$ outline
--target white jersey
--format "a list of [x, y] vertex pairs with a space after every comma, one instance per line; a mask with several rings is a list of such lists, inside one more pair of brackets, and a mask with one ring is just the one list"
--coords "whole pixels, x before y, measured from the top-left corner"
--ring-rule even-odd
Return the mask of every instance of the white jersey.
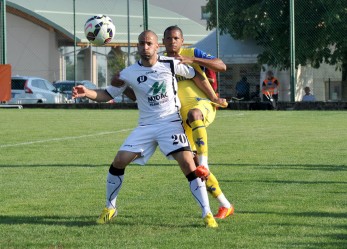
[[[120, 79], [124, 81], [127, 85], [131, 86], [135, 93], [139, 111], [139, 125], [157, 124], [160, 122], [168, 122], [181, 119], [179, 112], [181, 105], [177, 93], [177, 83], [175, 75], [180, 75], [188, 78], [192, 78], [195, 76], [195, 72], [193, 68], [184, 64], [180, 64], [180, 61], [170, 57], [159, 56], [156, 64], [151, 67], [146, 67], [142, 65], [140, 61], [126, 68], [120, 72]], [[109, 93], [113, 96], [112, 91], [108, 90]]]

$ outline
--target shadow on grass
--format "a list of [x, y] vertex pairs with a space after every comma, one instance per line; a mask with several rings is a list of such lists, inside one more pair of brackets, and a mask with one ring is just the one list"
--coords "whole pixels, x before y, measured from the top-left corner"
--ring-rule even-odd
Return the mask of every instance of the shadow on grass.
[[221, 183], [260, 183], [279, 184], [309, 184], [313, 185], [320, 184], [347, 184], [347, 182], [339, 181], [314, 181], [316, 180], [308, 181], [289, 180], [223, 180], [222, 178], [218, 178], [218, 181]]
[[[210, 163], [210, 167], [214, 168], [215, 166], [236, 167], [253, 167], [257, 169], [263, 170], [274, 169], [297, 170], [306, 170], [329, 171], [347, 171], [347, 165], [329, 165], [323, 164], [319, 165], [315, 164], [310, 165], [306, 164], [305, 165], [299, 164], [288, 164], [284, 165], [272, 164], [265, 164], [230, 163], [218, 164]], [[0, 164], [0, 168], [26, 167], [103, 167], [111, 165], [109, 164], [102, 164], [102, 162], [99, 164], [80, 164], [76, 163], [54, 164]], [[146, 166], [167, 167], [175, 167], [179, 165], [173, 161], [172, 163], [164, 163], [158, 164], [152, 163], [146, 164]], [[132, 167], [136, 166], [139, 167], [144, 167], [136, 164], [131, 164]], [[112, 161], [110, 158], [110, 163]]]
[[[286, 248], [304, 248], [308, 249], [327, 248], [332, 248], [339, 249], [339, 248], [343, 249], [347, 248], [347, 241], [343, 241], [339, 242], [315, 242], [299, 243], [295, 242], [291, 243], [288, 243]], [[283, 245], [282, 243], [279, 247], [279, 248], [283, 247]]]
[[42, 225], [58, 226], [75, 227], [81, 227], [104, 226], [112, 225], [123, 226], [151, 226], [167, 228], [195, 228], [204, 227], [200, 219], [196, 219], [196, 223], [189, 224], [183, 223], [178, 225], [173, 219], [171, 223], [166, 221], [152, 221], [152, 217], [148, 217], [148, 219], [143, 219], [143, 214], [141, 219], [135, 216], [123, 215], [122, 217], [118, 217], [107, 224], [103, 225], [96, 224], [96, 216], [81, 216], [77, 217], [57, 216], [12, 216], [0, 215], [0, 225], [21, 225], [25, 224]]
[[311, 217], [315, 218], [319, 217], [320, 218], [340, 218], [347, 219], [347, 213], [341, 212], [343, 213], [324, 212], [283, 212], [263, 211], [238, 211], [238, 213], [245, 214], [274, 214], [288, 216], [307, 217]]
[[265, 170], [269, 169], [273, 170], [274, 169], [297, 170], [308, 170], [329, 171], [333, 171], [331, 172], [338, 171], [347, 171], [347, 166], [343, 164], [341, 165], [337, 165], [317, 164], [285, 164], [281, 165], [277, 164], [257, 164], [237, 163], [229, 164], [223, 163], [225, 164], [210, 164], [210, 166], [220, 166], [243, 167], [254, 167], [257, 169]]
[[23, 168], [30, 167], [34, 168], [41, 167], [103, 167], [108, 166], [111, 164], [106, 165], [98, 164], [78, 164], [74, 163], [76, 164], [28, 164], [22, 165], [24, 164], [19, 165], [13, 164], [0, 164], [0, 168]]
[[[327, 230], [326, 232], [322, 231], [318, 236], [317, 233], [317, 226], [322, 226], [322, 229], [328, 228], [323, 224], [303, 223], [301, 219], [299, 223], [273, 223], [273, 225], [280, 227], [285, 227], [283, 226], [301, 228], [305, 230], [305, 237], [320, 237], [313, 243], [310, 239], [309, 242], [298, 242], [294, 240], [292, 243], [288, 243], [286, 247], [282, 242], [280, 247], [291, 248], [295, 247], [304, 248], [347, 248], [347, 238], [346, 233], [341, 232], [341, 230], [347, 231], [347, 226], [339, 224], [332, 224], [328, 226], [333, 229], [337, 229], [336, 233]], [[332, 219], [330, 218], [339, 219], [341, 223], [341, 221], [347, 218], [347, 212], [336, 213], [338, 212], [283, 212], [261, 211], [238, 211], [237, 213], [241, 214], [262, 215], [274, 215], [295, 217], [304, 218], [313, 218], [315, 219], [319, 218], [323, 219], [325, 218]], [[318, 240], [325, 240], [324, 237], [327, 237], [328, 242]], [[312, 231], [311, 233], [307, 231]], [[271, 236], [267, 234], [266, 236]]]
[[[308, 241], [310, 242], [298, 242], [294, 241], [291, 243], [287, 243], [289, 248], [297, 247], [302, 248], [347, 248], [347, 237], [345, 233], [340, 230], [347, 231], [347, 225], [340, 225], [332, 224], [327, 226], [324, 224], [300, 223], [275, 223], [274, 225], [281, 227], [285, 226], [288, 227], [297, 227], [297, 229], [305, 229], [305, 237], [312, 237], [317, 242]], [[332, 218], [343, 219], [347, 218], [347, 213], [320, 212], [307, 212], [287, 213], [267, 212], [263, 212], [266, 214], [278, 214], [288, 216], [295, 216], [305, 218], [312, 218]], [[327, 229], [326, 231], [322, 230], [318, 235], [317, 231], [317, 227], [320, 226], [320, 229]], [[337, 229], [336, 232], [331, 232], [331, 229]], [[247, 213], [258, 213], [256, 212], [244, 212]], [[281, 243], [281, 248], [283, 245]]]
[[70, 226], [79, 227], [88, 226], [92, 226], [97, 225], [95, 222], [95, 217], [83, 216], [77, 217], [55, 216], [10, 216], [0, 215], [0, 224], [16, 225], [17, 224], [36, 224], [41, 225]]

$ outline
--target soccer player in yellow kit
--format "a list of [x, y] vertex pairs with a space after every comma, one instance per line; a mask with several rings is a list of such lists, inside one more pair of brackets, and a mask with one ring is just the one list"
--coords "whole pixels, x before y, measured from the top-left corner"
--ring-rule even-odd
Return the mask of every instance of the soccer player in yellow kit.
[[[181, 114], [184, 124], [185, 132], [190, 142], [193, 151], [196, 151], [199, 161], [199, 167], [204, 174], [208, 175], [206, 178], [206, 185], [208, 190], [220, 203], [218, 213], [213, 217], [223, 219], [234, 213], [234, 208], [224, 195], [215, 176], [207, 170], [209, 168], [208, 163], [208, 157], [207, 134], [206, 128], [214, 121], [216, 113], [216, 108], [213, 102], [220, 103], [220, 99], [216, 95], [212, 87], [202, 90], [191, 80], [180, 77], [176, 77], [178, 82], [178, 94], [181, 104]], [[181, 48], [184, 42], [182, 30], [177, 26], [169, 26], [164, 32], [163, 44], [165, 45], [167, 56], [179, 58], [184, 63], [193, 66], [196, 71], [198, 71], [205, 76], [206, 81], [208, 81], [203, 71], [204, 66], [218, 72], [227, 70], [225, 64], [219, 59], [209, 55], [202, 51], [196, 48]]]

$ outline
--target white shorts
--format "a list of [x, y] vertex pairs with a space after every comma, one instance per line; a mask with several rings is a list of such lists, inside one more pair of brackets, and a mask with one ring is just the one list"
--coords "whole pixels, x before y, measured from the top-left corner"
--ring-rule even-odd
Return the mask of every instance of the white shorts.
[[143, 165], [148, 161], [155, 151], [158, 144], [161, 151], [167, 158], [171, 160], [173, 159], [172, 154], [179, 151], [191, 151], [191, 149], [187, 138], [184, 132], [181, 121], [174, 122], [157, 124], [153, 125], [139, 126], [133, 130], [122, 145], [119, 150], [122, 151], [128, 151], [137, 153], [141, 153], [141, 157], [137, 158], [133, 162], [138, 164]]

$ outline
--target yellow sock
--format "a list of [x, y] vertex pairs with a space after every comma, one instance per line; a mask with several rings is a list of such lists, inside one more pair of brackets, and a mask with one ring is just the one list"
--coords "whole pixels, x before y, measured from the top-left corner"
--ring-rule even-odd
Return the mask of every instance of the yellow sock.
[[203, 155], [207, 156], [208, 154], [207, 135], [206, 128], [202, 120], [196, 120], [190, 124], [192, 129], [193, 137], [197, 152], [198, 155]]
[[211, 171], [210, 174], [206, 182], [206, 187], [208, 192], [211, 193], [214, 198], [217, 198], [222, 192], [220, 187], [219, 186], [218, 180], [216, 178], [212, 173]]

